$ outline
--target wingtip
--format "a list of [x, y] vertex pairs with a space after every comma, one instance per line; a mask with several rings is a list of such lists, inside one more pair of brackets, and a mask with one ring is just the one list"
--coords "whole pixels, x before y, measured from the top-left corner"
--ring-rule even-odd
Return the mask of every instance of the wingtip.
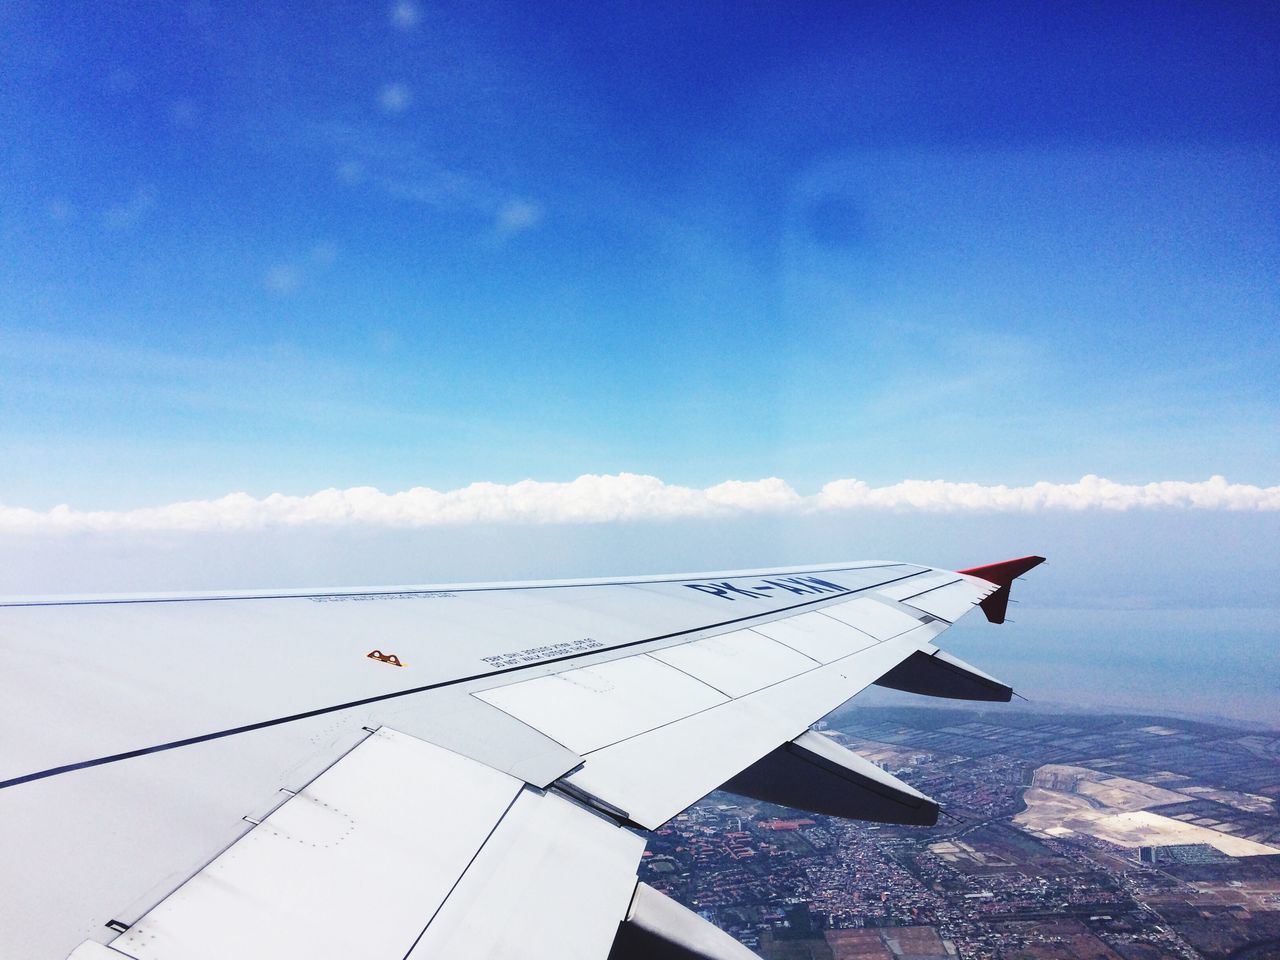
[[1013, 581], [1042, 563], [1047, 562], [1045, 557], [1032, 555], [956, 571], [961, 574], [975, 577], [996, 584], [999, 588], [981, 601], [981, 606], [989, 621], [998, 624], [1005, 623], [1011, 585]]
[[1006, 587], [1015, 579], [1047, 561], [1045, 557], [1032, 555], [966, 569], [958, 570], [958, 573], [976, 577]]

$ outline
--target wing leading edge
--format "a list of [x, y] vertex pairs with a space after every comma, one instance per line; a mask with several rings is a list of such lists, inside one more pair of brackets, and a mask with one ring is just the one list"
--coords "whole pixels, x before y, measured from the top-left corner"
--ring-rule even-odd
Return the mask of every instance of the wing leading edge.
[[[937, 804], [809, 727], [872, 682], [936, 696], [1005, 700], [1009, 687], [938, 649], [932, 641], [977, 604], [1000, 622], [1011, 581], [1040, 557], [957, 572], [886, 562], [617, 581], [411, 588], [281, 596], [185, 598], [0, 606], [0, 649], [26, 685], [25, 703], [48, 710], [48, 676], [22, 658], [34, 635], [75, 669], [121, 662], [33, 744], [7, 738], [0, 756], [0, 812], [12, 865], [5, 868], [6, 956], [59, 957], [87, 960], [228, 957], [629, 957], [743, 957], [751, 954], [688, 911], [636, 882], [644, 829], [654, 829], [716, 788], [832, 815], [904, 823], [932, 824]], [[195, 643], [200, 676], [147, 669], [160, 628]], [[353, 668], [354, 652], [364, 647], [395, 655], [404, 667], [374, 659]], [[235, 649], [255, 643], [267, 662], [236, 661]], [[985, 603], [1002, 592], [997, 619]], [[152, 706], [145, 690], [170, 695]]]

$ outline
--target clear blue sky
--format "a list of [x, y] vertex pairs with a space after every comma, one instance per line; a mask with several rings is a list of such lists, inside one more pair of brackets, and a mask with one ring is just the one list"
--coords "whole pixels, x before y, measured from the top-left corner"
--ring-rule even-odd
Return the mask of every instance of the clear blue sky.
[[633, 470], [695, 485], [778, 474], [804, 490], [839, 476], [886, 482], [912, 477], [1016, 483], [1100, 473], [1118, 480], [1199, 479], [1216, 472], [1241, 482], [1276, 483], [1280, 344], [1280, 18], [1273, 4], [890, 4], [120, 3], [81, 5], [8, 0], [0, 16], [0, 504], [123, 508], [243, 490], [258, 495], [370, 483], [387, 490]]

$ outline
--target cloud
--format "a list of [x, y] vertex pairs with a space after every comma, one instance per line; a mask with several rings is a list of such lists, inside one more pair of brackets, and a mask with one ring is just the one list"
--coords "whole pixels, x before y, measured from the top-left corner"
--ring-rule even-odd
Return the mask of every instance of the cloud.
[[950, 482], [909, 480], [876, 489], [859, 480], [838, 480], [827, 483], [813, 500], [819, 509], [873, 508], [927, 511], [979, 511], [1028, 512], [1040, 510], [1123, 510], [1152, 508], [1263, 511], [1280, 510], [1280, 486], [1264, 487], [1229, 483], [1222, 475], [1203, 481], [1160, 481], [1143, 484], [1122, 484], [1089, 474], [1077, 482], [1064, 484], [1041, 482], [1021, 487]]
[[542, 220], [543, 210], [539, 204], [524, 199], [513, 199], [503, 204], [497, 212], [495, 225], [499, 238], [507, 238], [534, 227]]
[[[503, 182], [486, 174], [456, 166], [434, 146], [422, 140], [413, 126], [360, 123], [327, 123], [314, 126], [309, 135], [320, 137], [334, 157], [333, 172], [338, 182], [352, 188], [363, 186], [398, 201], [429, 206], [445, 213], [466, 216], [484, 224], [487, 236], [501, 243], [540, 225], [547, 216], [544, 204], [522, 192], [520, 185]], [[390, 117], [410, 110], [414, 104], [413, 90], [403, 83], [390, 83], [379, 89], [378, 104]]]
[[390, 8], [390, 22], [394, 28], [407, 32], [413, 30], [420, 23], [422, 15], [419, 6], [409, 0], [400, 0]]
[[913, 512], [1009, 512], [1160, 509], [1169, 510], [1280, 511], [1280, 488], [1232, 484], [1219, 475], [1199, 482], [1163, 481], [1140, 485], [1121, 484], [1091, 475], [1069, 485], [1044, 482], [1022, 487], [911, 480], [877, 488], [855, 479], [832, 481], [813, 496], [802, 496], [781, 478], [726, 482], [702, 489], [668, 484], [656, 477], [626, 473], [614, 475], [583, 475], [570, 482], [523, 481], [512, 484], [478, 483], [448, 492], [421, 487], [389, 494], [372, 487], [330, 489], [299, 497], [276, 493], [260, 499], [238, 492], [220, 498], [123, 511], [80, 511], [63, 504], [46, 511], [0, 506], [0, 532], [202, 531], [363, 525], [393, 528], [452, 526], [480, 523], [592, 523], [737, 516], [745, 514], [795, 515], [857, 510]]
[[397, 114], [402, 113], [408, 109], [412, 102], [412, 91], [405, 83], [390, 83], [383, 86], [380, 90], [378, 96], [378, 104], [384, 112], [390, 114]]

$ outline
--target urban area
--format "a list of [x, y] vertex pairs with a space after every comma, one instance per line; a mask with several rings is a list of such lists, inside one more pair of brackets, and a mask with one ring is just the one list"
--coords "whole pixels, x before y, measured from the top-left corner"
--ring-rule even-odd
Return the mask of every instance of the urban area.
[[641, 878], [706, 917], [770, 960], [1164, 960], [1280, 958], [1280, 734], [1151, 716], [1052, 714], [1001, 707], [997, 710], [856, 706], [832, 717], [821, 731], [937, 800], [944, 814], [933, 828], [847, 822], [716, 792], [656, 833], [645, 854]]

